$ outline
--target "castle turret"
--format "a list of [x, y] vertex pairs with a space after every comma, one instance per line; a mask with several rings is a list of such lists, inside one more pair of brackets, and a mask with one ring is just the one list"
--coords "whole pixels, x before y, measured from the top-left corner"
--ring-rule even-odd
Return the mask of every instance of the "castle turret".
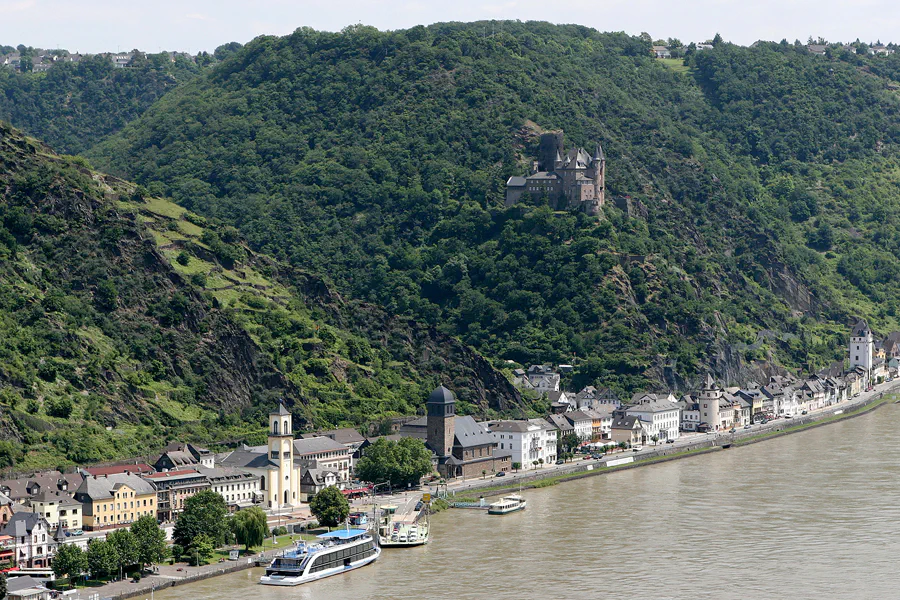
[[594, 170], [594, 180], [596, 204], [601, 207], [605, 204], [605, 156], [599, 142], [596, 146], [594, 154], [592, 158], [592, 166]]
[[858, 366], [863, 367], [871, 375], [874, 359], [874, 337], [865, 320], [860, 319], [854, 327], [851, 332], [849, 348], [850, 352], [850, 364], [851, 368]]

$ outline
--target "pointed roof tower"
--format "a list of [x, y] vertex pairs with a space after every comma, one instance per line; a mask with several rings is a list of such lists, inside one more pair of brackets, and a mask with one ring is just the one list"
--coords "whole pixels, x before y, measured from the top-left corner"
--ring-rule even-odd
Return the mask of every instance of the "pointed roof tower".
[[592, 160], [596, 162], [605, 160], [605, 158], [601, 145], [598, 143], [596, 146], [593, 158]]
[[707, 372], [706, 379], [706, 389], [715, 389], [715, 381], [711, 374]]
[[56, 531], [54, 535], [54, 540], [59, 543], [62, 543], [66, 538], [65, 532], [61, 523], [59, 523], [57, 527]]
[[270, 413], [270, 415], [286, 416], [291, 414], [284, 405], [284, 400], [279, 398], [279, 404], [278, 409]]
[[864, 319], [860, 319], [853, 328], [851, 334], [852, 337], [864, 337], [871, 332], [866, 321]]

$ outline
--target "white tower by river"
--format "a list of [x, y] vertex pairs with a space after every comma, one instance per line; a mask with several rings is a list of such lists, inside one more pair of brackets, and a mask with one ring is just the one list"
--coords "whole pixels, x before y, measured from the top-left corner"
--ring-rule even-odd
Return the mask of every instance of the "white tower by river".
[[851, 334], [849, 347], [850, 353], [850, 367], [861, 366], [871, 375], [874, 358], [874, 337], [865, 320], [860, 319], [853, 328]]
[[294, 505], [297, 495], [296, 485], [300, 482], [294, 482], [296, 470], [293, 463], [293, 442], [292, 419], [291, 414], [280, 400], [278, 409], [269, 414], [269, 433], [268, 438], [269, 458], [276, 467], [270, 470], [270, 507], [273, 499], [276, 506]]

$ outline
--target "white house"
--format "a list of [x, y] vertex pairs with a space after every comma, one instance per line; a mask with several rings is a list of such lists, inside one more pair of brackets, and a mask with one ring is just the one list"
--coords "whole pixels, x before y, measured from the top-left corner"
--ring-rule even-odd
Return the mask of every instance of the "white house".
[[654, 45], [652, 48], [652, 52], [656, 58], [671, 58], [671, 52], [666, 46]]
[[46, 520], [38, 514], [29, 512], [21, 512], [15, 514], [1, 531], [0, 535], [8, 535], [15, 539], [15, 564], [20, 567], [35, 568], [45, 568], [49, 566], [58, 544]]
[[680, 418], [680, 408], [671, 394], [666, 395], [646, 394], [637, 394], [632, 398], [633, 404], [625, 409], [625, 415], [638, 417], [643, 423], [648, 436], [651, 440], [655, 435], [659, 440], [674, 439], [679, 438]]
[[527, 370], [526, 379], [529, 387], [542, 394], [548, 393], [552, 391], [559, 391], [560, 387], [560, 375], [554, 371], [550, 365], [533, 365]]
[[543, 461], [543, 464], [551, 464], [557, 460], [557, 434], [555, 429], [542, 419], [510, 420], [489, 422], [489, 429], [500, 451], [511, 451], [511, 459], [513, 463], [519, 462], [525, 469], [536, 461]]
[[681, 410], [681, 429], [684, 431], [696, 431], [701, 421], [700, 405], [693, 395], [684, 395], [678, 403]]
[[593, 417], [582, 411], [572, 411], [564, 414], [565, 419], [573, 426], [574, 432], [581, 441], [590, 441], [593, 436]]

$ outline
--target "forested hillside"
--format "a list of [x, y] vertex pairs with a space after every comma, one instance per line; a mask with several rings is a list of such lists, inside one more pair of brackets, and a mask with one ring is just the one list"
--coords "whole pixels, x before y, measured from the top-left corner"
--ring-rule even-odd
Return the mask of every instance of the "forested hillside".
[[172, 203], [149, 195], [146, 189], [95, 173], [83, 159], [61, 159], [41, 144], [0, 123], [0, 430], [0, 466], [36, 467], [88, 463], [143, 454], [179, 438], [210, 444], [221, 442], [259, 442], [264, 436], [266, 414], [280, 397], [289, 402], [301, 428], [376, 425], [383, 419], [415, 413], [432, 387], [442, 381], [458, 390], [461, 411], [485, 414], [514, 409], [529, 411], [510, 384], [479, 355], [438, 332], [390, 317], [377, 307], [345, 301], [318, 278], [249, 251], [233, 228], [216, 225]]
[[[507, 22], [501, 33], [486, 37], [483, 24], [437, 24], [388, 33], [357, 25], [337, 34], [301, 29], [284, 38], [260, 37], [214, 69], [165, 96], [135, 122], [88, 153], [104, 167], [133, 178], [190, 209], [235, 225], [256, 249], [323, 276], [345, 294], [427, 322], [500, 360], [577, 362], [573, 385], [596, 382], [626, 391], [659, 385], [682, 386], [706, 367], [736, 383], [774, 368], [818, 367], [842, 355], [846, 325], [856, 316], [865, 316], [880, 329], [897, 326], [897, 187], [898, 97], [883, 76], [899, 58], [818, 57], [799, 45], [763, 43], [751, 49], [724, 44], [689, 56], [687, 74], [650, 58], [648, 42], [621, 34], [602, 34], [586, 27]], [[510, 174], [524, 174], [541, 131], [562, 129], [569, 142], [591, 147], [601, 141], [607, 153], [609, 198], [631, 197], [631, 212], [608, 206], [598, 221], [573, 213], [555, 213], [540, 204], [503, 208], [503, 185]]]
[[201, 69], [197, 64], [181, 56], [171, 62], [168, 53], [146, 55], [137, 53], [128, 69], [115, 68], [108, 57], [97, 55], [85, 57], [78, 63], [57, 62], [46, 73], [18, 73], [8, 68], [0, 68], [0, 119], [8, 121], [51, 146], [58, 152], [72, 154], [83, 152], [100, 139], [119, 130], [127, 123], [136, 118], [167, 92], [196, 75]]

